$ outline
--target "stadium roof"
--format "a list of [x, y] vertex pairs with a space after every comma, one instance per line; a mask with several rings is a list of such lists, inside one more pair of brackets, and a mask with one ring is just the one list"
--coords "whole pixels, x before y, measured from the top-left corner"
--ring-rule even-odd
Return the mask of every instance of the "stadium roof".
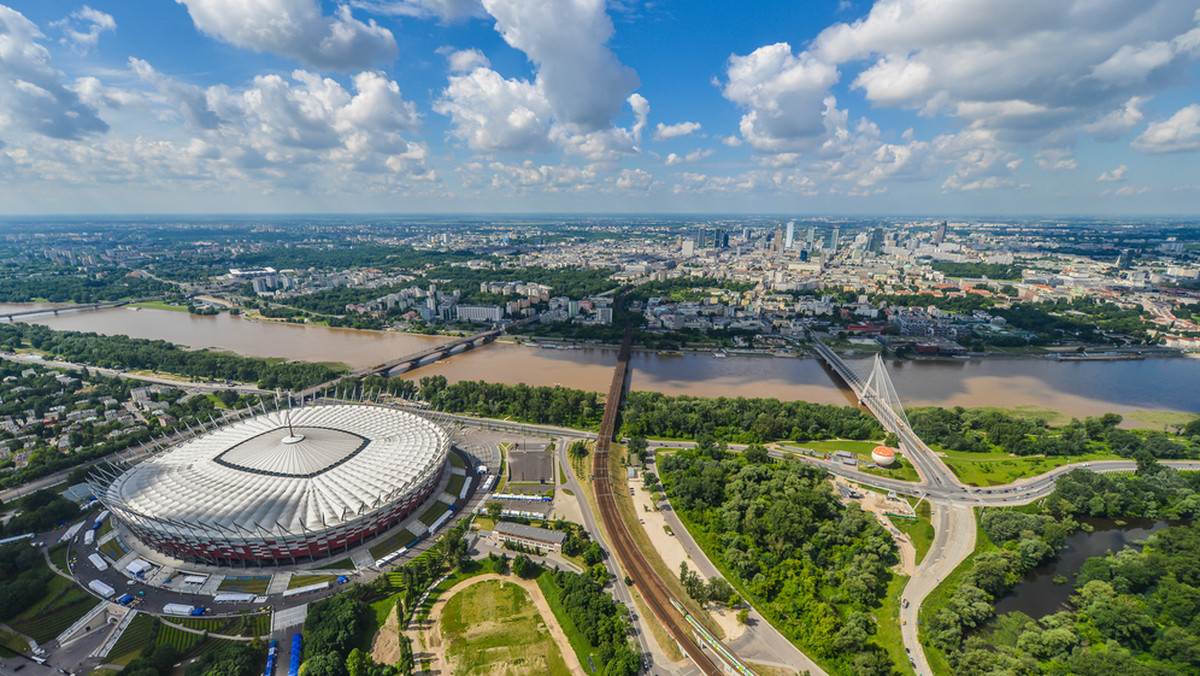
[[111, 506], [180, 527], [180, 532], [242, 532], [246, 534], [297, 534], [321, 531], [365, 515], [402, 497], [445, 461], [450, 439], [443, 429], [420, 415], [383, 407], [350, 404], [317, 406], [269, 413], [234, 423], [195, 438], [122, 474], [105, 490], [104, 501]]

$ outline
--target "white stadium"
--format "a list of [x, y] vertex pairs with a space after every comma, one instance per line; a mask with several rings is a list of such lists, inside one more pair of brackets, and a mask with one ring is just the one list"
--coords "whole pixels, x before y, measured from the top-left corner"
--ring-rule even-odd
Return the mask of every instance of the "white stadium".
[[296, 563], [343, 552], [387, 530], [413, 512], [436, 487], [442, 476], [450, 447], [450, 435], [437, 424], [417, 414], [379, 406], [355, 404], [327, 404], [273, 412], [234, 422], [193, 438], [119, 475], [93, 481], [93, 492], [137, 538], [164, 553], [183, 560], [220, 565]]

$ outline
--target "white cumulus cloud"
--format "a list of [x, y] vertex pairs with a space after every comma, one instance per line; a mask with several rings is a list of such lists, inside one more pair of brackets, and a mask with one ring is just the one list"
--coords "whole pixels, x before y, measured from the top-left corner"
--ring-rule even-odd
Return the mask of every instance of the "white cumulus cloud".
[[61, 82], [62, 75], [52, 65], [50, 52], [38, 41], [45, 37], [23, 14], [0, 4], [0, 130], [10, 127], [30, 130], [45, 136], [61, 139], [79, 139], [91, 134], [107, 132], [109, 126], [99, 116], [97, 109], [81, 100], [79, 94]]
[[175, 0], [185, 5], [195, 25], [200, 31], [233, 45], [258, 51], [266, 51], [294, 58], [312, 67], [347, 71], [375, 66], [395, 59], [398, 49], [393, 33], [370, 20], [367, 24], [353, 17], [349, 5], [339, 5], [333, 16], [322, 15], [319, 0]]
[[637, 73], [620, 62], [607, 45], [614, 31], [612, 22], [605, 11], [605, 0], [484, 0], [484, 8], [496, 19], [496, 29], [509, 45], [524, 52], [536, 66], [538, 83], [559, 122], [576, 126], [583, 132], [600, 130], [610, 125], [619, 113], [626, 98], [638, 85]]
[[1172, 117], [1164, 121], [1152, 123], [1145, 131], [1132, 142], [1133, 147], [1148, 153], [1168, 153], [1200, 150], [1200, 104], [1192, 104], [1175, 113]]
[[687, 121], [668, 125], [658, 123], [655, 130], [653, 138], [657, 141], [661, 141], [688, 135], [700, 130], [702, 124], [695, 122], [685, 122]]
[[50, 24], [60, 29], [63, 34], [62, 43], [81, 53], [85, 53], [98, 44], [101, 33], [116, 30], [117, 24], [112, 16], [103, 12], [84, 5], [61, 20]]
[[1112, 170], [1104, 172], [1097, 178], [1097, 181], [1102, 182], [1115, 182], [1124, 181], [1129, 169], [1127, 165], [1123, 164]]

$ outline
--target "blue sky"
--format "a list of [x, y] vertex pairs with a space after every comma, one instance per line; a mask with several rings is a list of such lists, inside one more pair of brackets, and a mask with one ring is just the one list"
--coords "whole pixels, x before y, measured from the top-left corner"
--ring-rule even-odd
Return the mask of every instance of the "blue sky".
[[639, 0], [88, 0], [0, 0], [0, 214], [332, 212], [695, 212], [825, 214], [1195, 214], [1200, 200], [1200, 0], [901, 0], [808, 2]]

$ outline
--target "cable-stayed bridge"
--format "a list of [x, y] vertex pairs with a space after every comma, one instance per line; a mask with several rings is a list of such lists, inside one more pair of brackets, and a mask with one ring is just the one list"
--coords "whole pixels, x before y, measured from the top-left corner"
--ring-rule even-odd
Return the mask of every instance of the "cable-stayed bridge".
[[881, 357], [877, 354], [873, 360], [861, 360], [851, 364], [814, 336], [813, 340], [819, 358], [827, 364], [854, 392], [859, 401], [878, 419], [886, 431], [896, 434], [899, 439], [901, 452], [914, 466], [926, 484], [938, 487], [949, 487], [961, 484], [931, 448], [914, 433], [904, 411], [902, 403]]

